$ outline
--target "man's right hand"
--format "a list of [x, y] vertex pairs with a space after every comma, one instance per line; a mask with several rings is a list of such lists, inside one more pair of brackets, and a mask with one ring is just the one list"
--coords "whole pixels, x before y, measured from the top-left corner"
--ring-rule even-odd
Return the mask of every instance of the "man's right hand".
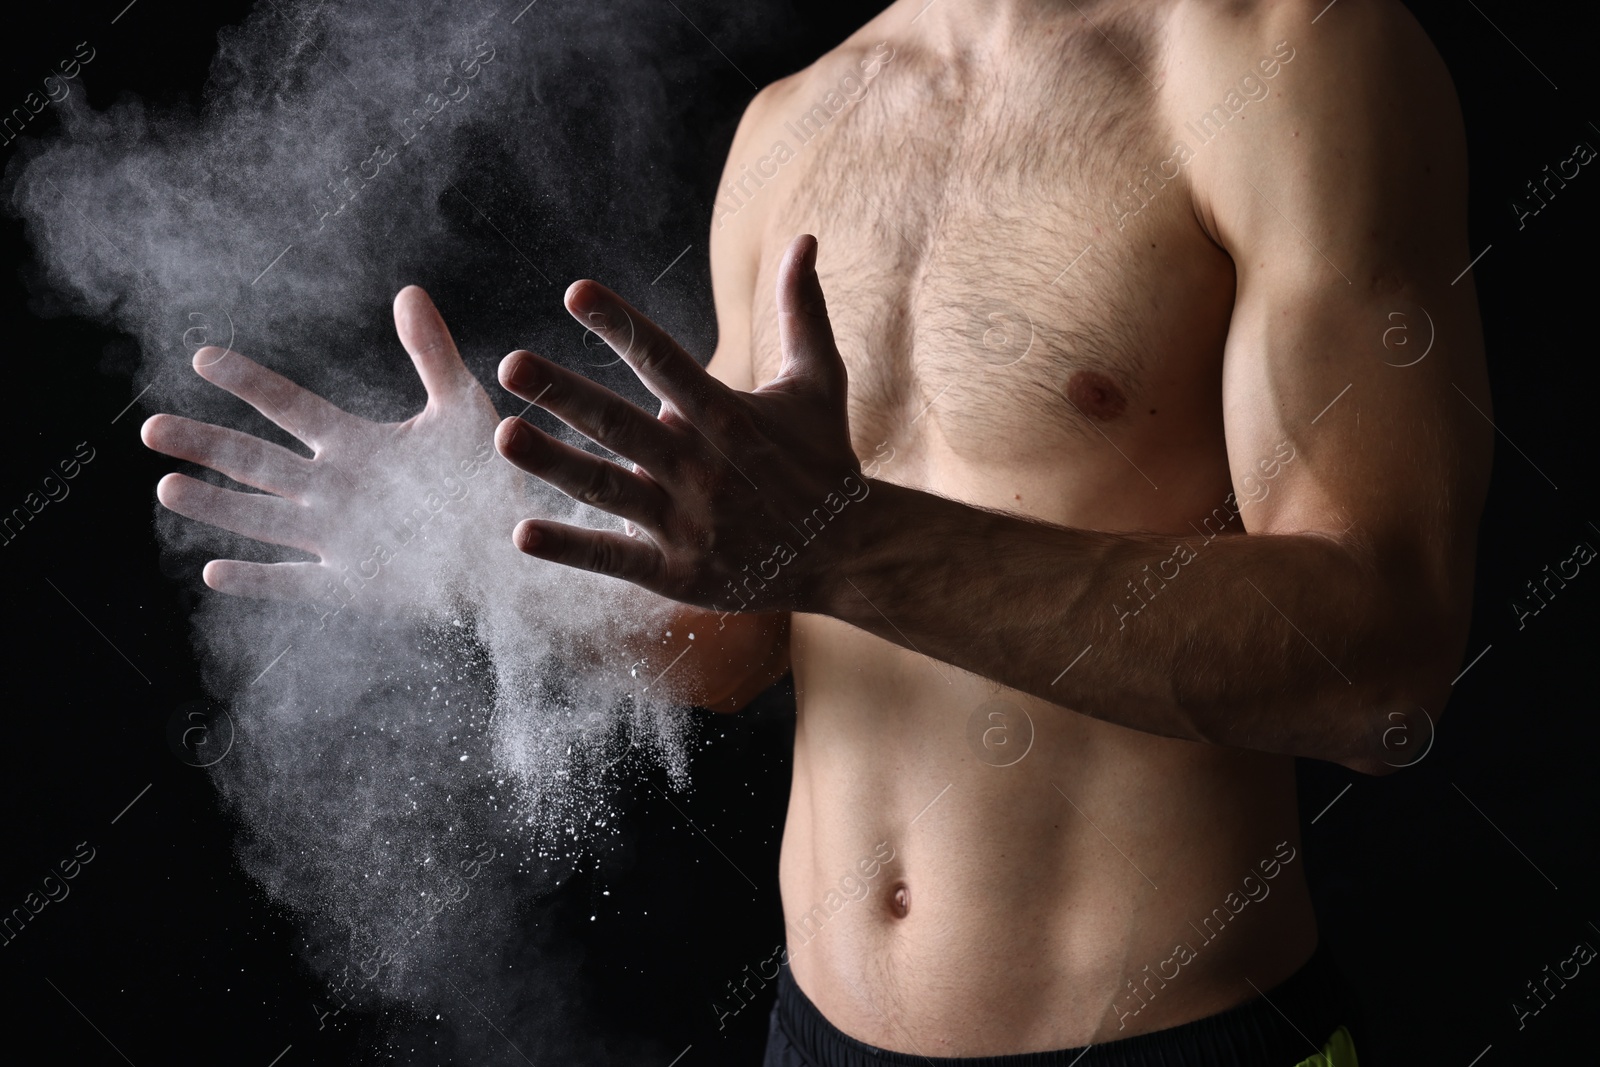
[[377, 423], [358, 418], [238, 353], [210, 346], [195, 353], [194, 368], [202, 377], [244, 400], [313, 450], [311, 459], [245, 433], [172, 415], [157, 414], [145, 422], [141, 437], [151, 449], [207, 467], [262, 493], [224, 489], [181, 474], [169, 474], [158, 483], [158, 500], [174, 512], [265, 543], [285, 546], [319, 557], [317, 562], [258, 563], [215, 559], [204, 568], [204, 581], [227, 594], [289, 600], [326, 599], [333, 588], [354, 589], [361, 605], [409, 612], [460, 586], [470, 562], [482, 555], [455, 543], [476, 528], [478, 539], [502, 544], [509, 520], [484, 530], [485, 508], [494, 516], [521, 503], [520, 476], [493, 454], [492, 439], [498, 416], [482, 386], [467, 369], [437, 310], [423, 290], [411, 285], [397, 295], [393, 311], [399, 339], [411, 357], [429, 398], [421, 412], [400, 423]]

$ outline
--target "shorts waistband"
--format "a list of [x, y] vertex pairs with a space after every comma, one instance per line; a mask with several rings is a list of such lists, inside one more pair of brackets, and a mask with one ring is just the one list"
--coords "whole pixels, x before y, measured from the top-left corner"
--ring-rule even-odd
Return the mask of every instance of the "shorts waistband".
[[881, 1049], [852, 1038], [830, 1023], [795, 983], [786, 966], [779, 975], [774, 1022], [802, 1058], [818, 1067], [918, 1067], [930, 1062], [947, 1067], [1202, 1067], [1289, 1067], [1322, 1050], [1323, 1044], [1341, 1025], [1355, 1031], [1358, 1009], [1354, 994], [1321, 944], [1295, 973], [1262, 995], [1219, 1013], [1162, 1030], [1078, 1048], [966, 1058], [930, 1057]]

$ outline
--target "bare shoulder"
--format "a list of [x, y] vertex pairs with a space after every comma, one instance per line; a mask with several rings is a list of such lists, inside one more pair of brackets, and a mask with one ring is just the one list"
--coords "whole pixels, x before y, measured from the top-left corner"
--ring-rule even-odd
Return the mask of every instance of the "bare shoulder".
[[804, 123], [837, 115], [862, 96], [868, 86], [896, 56], [896, 46], [885, 37], [875, 35], [871, 23], [808, 66], [761, 89], [748, 105], [730, 153], [726, 177], [738, 178], [747, 166], [754, 170], [764, 157], [780, 156], [785, 148], [793, 152], [797, 138], [803, 139], [808, 131]]
[[1262, 197], [1289, 211], [1273, 192], [1293, 201], [1317, 200], [1382, 223], [1393, 213], [1417, 211], [1407, 229], [1430, 229], [1429, 238], [1464, 229], [1466, 202], [1465, 140], [1457, 98], [1445, 64], [1419, 24], [1398, 0], [1276, 0], [1223, 4], [1195, 1], [1176, 4], [1166, 30], [1166, 78], [1161, 94], [1164, 125], [1185, 148], [1185, 164], [1200, 221], [1220, 244], [1233, 250], [1244, 235], [1230, 230], [1230, 219], [1252, 219], [1265, 210]]
[[1406, 74], [1441, 75], [1444, 67], [1431, 43], [1411, 12], [1398, 0], [1235, 0], [1223, 4], [1213, 0], [1180, 0], [1170, 9], [1165, 42], [1171, 68], [1175, 71], [1257, 65], [1276, 45], [1285, 44], [1298, 56], [1319, 57], [1333, 65], [1371, 72], [1395, 58], [1407, 61]]
[[[1169, 118], [1188, 122], [1219, 104], [1228, 112], [1231, 133], [1272, 126], [1274, 118], [1334, 130], [1364, 125], [1416, 126], [1441, 124], [1459, 130], [1459, 109], [1449, 74], [1435, 47], [1410, 12], [1397, 0], [1255, 0], [1224, 4], [1201, 0], [1182, 0], [1173, 7], [1165, 35], [1167, 81], [1163, 84], [1162, 105]], [[1271, 107], [1256, 107], [1270, 97], [1277, 98]]]
[[[733, 138], [712, 206], [710, 249], [712, 281], [719, 328], [719, 344], [707, 370], [731, 387], [748, 390], [755, 385], [749, 350], [750, 318], [754, 284], [760, 268], [769, 216], [796, 177], [789, 165], [806, 139], [855, 102], [895, 53], [891, 43], [871, 38], [871, 24], [807, 67], [762, 88], [748, 104]], [[776, 236], [779, 246], [794, 234]]]

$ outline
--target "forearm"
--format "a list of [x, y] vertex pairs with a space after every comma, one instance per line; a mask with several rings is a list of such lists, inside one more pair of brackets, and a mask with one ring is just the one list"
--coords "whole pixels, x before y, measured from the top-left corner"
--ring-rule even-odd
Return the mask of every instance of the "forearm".
[[819, 572], [808, 609], [840, 619], [908, 648], [1097, 718], [1159, 735], [1333, 760], [1368, 770], [1386, 728], [1438, 695], [1428, 668], [1446, 660], [1451, 635], [1438, 635], [1432, 614], [1361, 552], [1317, 535], [1121, 535], [1052, 526], [876, 481], [871, 494], [828, 551], [826, 573]]
[[638, 624], [622, 632], [590, 635], [591, 658], [616, 664], [626, 659], [628, 676], [639, 692], [719, 712], [736, 713], [788, 671], [788, 615], [784, 613], [724, 613], [673, 602], [630, 586], [639, 601]]
[[570, 626], [558, 634], [553, 652], [573, 669], [583, 672], [593, 684], [647, 698], [722, 712], [737, 712], [788, 671], [788, 615], [781, 613], [743, 614], [721, 613], [672, 601], [629, 584], [597, 577], [587, 600], [607, 599], [604, 611], [583, 624]]

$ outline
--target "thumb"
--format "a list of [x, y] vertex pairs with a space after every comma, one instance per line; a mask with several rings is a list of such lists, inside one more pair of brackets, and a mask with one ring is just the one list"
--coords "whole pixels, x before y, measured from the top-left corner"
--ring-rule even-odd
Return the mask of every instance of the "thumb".
[[819, 279], [815, 269], [818, 245], [815, 236], [803, 235], [794, 239], [786, 250], [777, 276], [777, 303], [782, 359], [779, 378], [808, 384], [828, 392], [843, 393], [846, 385], [846, 369], [836, 345]]
[[431, 401], [442, 403], [454, 399], [477, 382], [465, 366], [442, 318], [426, 292], [418, 286], [410, 285], [401, 290], [394, 300], [394, 315], [396, 330], [402, 344], [410, 356]]

